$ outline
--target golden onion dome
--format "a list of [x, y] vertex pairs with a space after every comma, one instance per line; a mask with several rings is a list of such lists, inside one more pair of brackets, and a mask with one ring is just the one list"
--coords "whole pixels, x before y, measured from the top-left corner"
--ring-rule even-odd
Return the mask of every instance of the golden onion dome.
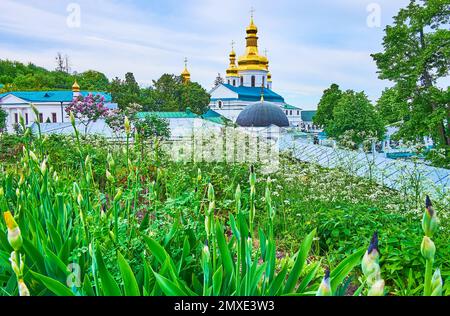
[[272, 82], [272, 76], [270, 72], [268, 72], [267, 77], [268, 82]]
[[247, 28], [246, 46], [246, 50], [245, 54], [238, 59], [238, 71], [255, 70], [261, 70], [266, 71], [266, 65], [268, 61], [267, 57], [259, 55], [258, 48], [258, 38], [257, 34], [258, 30], [254, 22], [252, 16], [250, 24]]
[[185, 58], [185, 67], [181, 74], [182, 80], [185, 83], [190, 81], [190, 73], [187, 68], [187, 58]]
[[72, 87], [72, 91], [75, 92], [80, 92], [80, 87], [76, 80], [75, 81]]
[[236, 65], [236, 54], [233, 48], [230, 54], [229, 53], [230, 61], [229, 67], [226, 71], [227, 78], [228, 77], [238, 77], [238, 69]]

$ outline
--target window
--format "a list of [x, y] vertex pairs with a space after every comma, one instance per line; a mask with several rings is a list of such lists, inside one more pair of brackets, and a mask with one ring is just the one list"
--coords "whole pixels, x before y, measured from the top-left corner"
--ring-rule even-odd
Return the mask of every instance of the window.
[[300, 114], [298, 110], [297, 113], [298, 116]]
[[228, 79], [227, 83], [230, 84], [230, 80]]
[[27, 126], [29, 123], [29, 117], [28, 113], [25, 113], [25, 122]]
[[223, 103], [222, 101], [218, 101], [218, 105], [220, 109], [221, 107], [222, 109]]
[[286, 115], [288, 115], [288, 111], [287, 110], [285, 111]]
[[43, 115], [42, 113], [39, 113], [39, 122], [42, 123], [44, 122]]
[[243, 86], [244, 82], [242, 75], [240, 78], [240, 85]]
[[292, 115], [292, 111], [291, 109], [289, 115]]
[[255, 87], [256, 83], [256, 79], [255, 76], [251, 76], [251, 87]]
[[55, 123], [57, 122], [57, 114], [56, 113], [52, 113], [52, 122]]
[[15, 113], [14, 116], [16, 125], [17, 124], [19, 123], [18, 117], [18, 113]]
[[262, 80], [262, 86], [266, 85], [265, 84], [265, 78], [263, 75]]
[[233, 79], [233, 86], [236, 86], [236, 81], [237, 80]]

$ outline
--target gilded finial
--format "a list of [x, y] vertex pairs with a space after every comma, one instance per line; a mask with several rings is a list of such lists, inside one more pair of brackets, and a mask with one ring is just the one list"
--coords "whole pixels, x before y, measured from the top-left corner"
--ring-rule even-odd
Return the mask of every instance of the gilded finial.
[[264, 86], [262, 83], [261, 88], [261, 102], [264, 102]]

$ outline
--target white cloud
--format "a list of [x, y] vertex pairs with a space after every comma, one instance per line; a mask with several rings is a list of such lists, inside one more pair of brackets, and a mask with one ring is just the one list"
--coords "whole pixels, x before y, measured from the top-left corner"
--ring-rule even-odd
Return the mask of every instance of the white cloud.
[[[122, 76], [129, 71], [133, 72], [140, 84], [147, 85], [164, 73], [178, 73], [182, 70], [184, 56], [188, 57], [192, 78], [209, 90], [218, 72], [224, 74], [228, 61], [231, 40], [235, 40], [238, 54], [243, 54], [245, 42], [245, 28], [248, 24], [251, 5], [256, 6], [255, 21], [259, 28], [261, 50], [268, 48], [271, 70], [274, 81], [274, 90], [284, 95], [287, 102], [301, 106], [314, 107], [324, 90], [334, 81], [343, 87], [366, 91], [372, 98], [376, 97], [386, 84], [377, 79], [375, 64], [369, 54], [379, 50], [383, 33], [382, 29], [370, 29], [365, 25], [366, 5], [373, 1], [348, 0], [326, 1], [250, 1], [196, 0], [168, 3], [165, 13], [146, 7], [157, 4], [150, 2], [111, 1], [101, 0], [90, 1], [79, 0], [81, 7], [81, 28], [68, 28], [66, 24], [66, 6], [69, 1], [22, 1], [2, 0], [2, 18], [0, 22], [0, 34], [7, 34], [8, 38], [0, 45], [0, 57], [35, 63], [50, 68], [54, 68], [54, 56], [58, 50], [69, 55], [74, 69], [80, 71], [95, 69], [103, 72], [109, 77]], [[383, 11], [390, 18], [407, 0], [396, 1], [380, 0]]]

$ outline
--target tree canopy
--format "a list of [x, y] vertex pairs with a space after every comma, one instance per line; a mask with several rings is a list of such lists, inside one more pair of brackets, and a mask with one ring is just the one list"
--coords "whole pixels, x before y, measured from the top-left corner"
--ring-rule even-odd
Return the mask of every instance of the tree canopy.
[[352, 141], [355, 146], [362, 144], [368, 137], [380, 140], [383, 139], [385, 132], [384, 122], [376, 111], [366, 95], [362, 92], [356, 93], [349, 89], [348, 91], [344, 92], [333, 110], [333, 119], [327, 122], [325, 130], [328, 135], [342, 141], [344, 136]]
[[408, 109], [407, 102], [401, 97], [401, 93], [397, 87], [393, 87], [391, 88], [386, 88], [383, 92], [381, 97], [377, 100], [376, 108], [379, 113], [386, 124], [391, 124], [396, 123], [403, 120], [408, 114]]
[[325, 90], [321, 99], [319, 103], [317, 112], [313, 120], [316, 125], [323, 126], [327, 126], [329, 122], [333, 120], [333, 112], [335, 107], [341, 98], [342, 96], [342, 92], [337, 84], [332, 84], [329, 88]]
[[372, 55], [379, 69], [379, 77], [394, 82], [400, 92], [399, 97], [402, 103], [407, 102], [406, 112], [403, 116], [404, 121], [400, 128], [399, 134], [405, 139], [416, 140], [420, 139], [424, 136], [431, 136], [437, 146], [448, 148], [450, 144], [450, 104], [448, 96], [448, 88], [444, 89], [439, 88], [438, 83], [439, 79], [448, 76], [450, 65], [450, 31], [448, 27], [450, 20], [450, 2], [446, 0], [411, 0], [410, 4], [399, 12], [394, 18], [394, 24], [386, 27], [383, 42], [384, 51]]

